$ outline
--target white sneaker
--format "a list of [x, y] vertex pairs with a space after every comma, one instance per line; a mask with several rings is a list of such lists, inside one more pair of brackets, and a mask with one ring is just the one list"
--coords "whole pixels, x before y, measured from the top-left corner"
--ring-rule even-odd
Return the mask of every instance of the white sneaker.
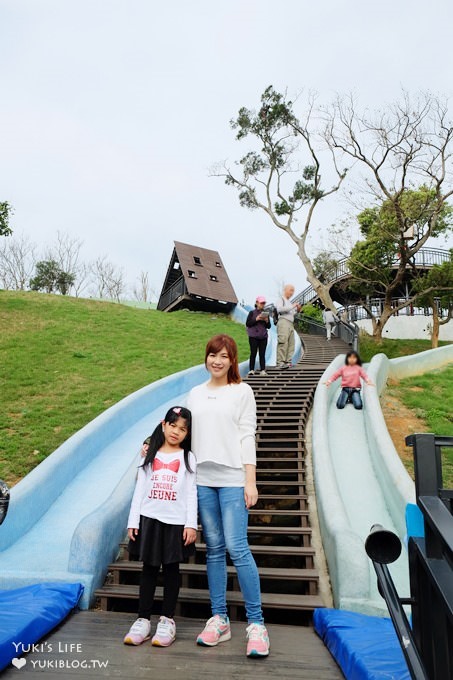
[[261, 376], [268, 376], [268, 373], [264, 370], [263, 369], [260, 373]]
[[150, 638], [150, 634], [151, 626], [150, 620], [142, 618], [138, 618], [133, 624], [124, 639], [124, 644], [131, 645], [139, 645]]
[[167, 647], [171, 645], [174, 641], [176, 637], [176, 628], [174, 620], [168, 618], [164, 616], [161, 616], [157, 626], [155, 634], [152, 639], [152, 645], [160, 647]]
[[252, 376], [255, 375], [255, 371], [254, 370], [250, 370], [248, 373], [248, 376]]

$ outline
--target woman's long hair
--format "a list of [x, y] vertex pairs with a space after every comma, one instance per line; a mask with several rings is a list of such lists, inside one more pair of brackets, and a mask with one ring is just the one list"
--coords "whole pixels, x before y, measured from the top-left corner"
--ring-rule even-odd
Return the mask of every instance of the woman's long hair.
[[348, 363], [349, 357], [354, 356], [356, 357], [356, 363], [358, 366], [362, 366], [362, 361], [359, 355], [356, 351], [348, 351], [345, 358], [345, 364], [348, 365]]
[[[184, 407], [176, 406], [169, 409], [164, 419], [164, 423], [175, 423], [180, 417], [186, 421], [188, 431], [186, 437], [181, 443], [181, 448], [184, 453], [184, 460], [186, 468], [189, 472], [193, 472], [190, 466], [189, 459], [189, 454], [191, 450], [191, 432], [192, 418], [190, 410]], [[157, 453], [165, 442], [165, 437], [163, 432], [162, 423], [159, 423], [152, 434], [143, 442], [148, 445], [148, 452], [141, 467], [145, 468], [152, 465]]]
[[234, 383], [240, 383], [241, 379], [238, 362], [238, 349], [235, 340], [229, 336], [222, 333], [211, 338], [207, 344], [205, 354], [205, 364], [210, 353], [216, 354], [225, 348], [231, 363], [231, 365], [228, 371], [227, 379], [229, 384]]

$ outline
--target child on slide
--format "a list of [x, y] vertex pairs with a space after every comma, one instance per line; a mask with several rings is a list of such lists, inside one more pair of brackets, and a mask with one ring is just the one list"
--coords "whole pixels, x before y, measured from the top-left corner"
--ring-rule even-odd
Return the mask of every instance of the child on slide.
[[341, 391], [336, 404], [338, 409], [344, 409], [347, 403], [352, 402], [355, 409], [359, 410], [363, 408], [360, 390], [361, 390], [361, 378], [365, 381], [367, 385], [372, 386], [373, 384], [362, 366], [362, 362], [357, 352], [350, 351], [346, 354], [345, 363], [341, 368], [334, 372], [330, 378], [324, 383], [327, 387], [341, 376]]
[[183, 406], [169, 409], [164, 419], [157, 427], [142, 449], [144, 460], [139, 469], [128, 521], [128, 533], [131, 544], [135, 547], [139, 543], [137, 554], [143, 563], [140, 585], [138, 617], [123, 640], [127, 645], [139, 645], [151, 637], [151, 616], [158, 573], [162, 564], [164, 590], [162, 613], [152, 640], [152, 646], [167, 647], [175, 641], [176, 629], [173, 618], [179, 593], [180, 578], [179, 564], [195, 551], [197, 520], [196, 460], [191, 451], [191, 412]]

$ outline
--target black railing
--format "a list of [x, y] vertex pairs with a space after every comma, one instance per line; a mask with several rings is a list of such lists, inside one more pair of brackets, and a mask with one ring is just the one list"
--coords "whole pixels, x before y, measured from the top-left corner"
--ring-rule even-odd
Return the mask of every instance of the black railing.
[[[410, 261], [408, 268], [414, 266], [424, 268], [442, 264], [450, 259], [450, 251], [436, 248], [421, 248]], [[348, 258], [344, 258], [328, 269], [322, 276], [322, 282], [327, 284], [333, 282], [338, 281], [348, 276], [349, 272]], [[318, 297], [316, 290], [310, 285], [295, 297], [294, 301], [302, 305], [310, 303]], [[395, 268], [399, 263], [399, 259], [395, 257], [394, 264]]]
[[[407, 298], [392, 298], [392, 307], [398, 307], [406, 302], [406, 305], [393, 314], [396, 316], [432, 316], [432, 309], [429, 307], [423, 307], [417, 306], [413, 303], [407, 302]], [[340, 315], [345, 313], [349, 319], [353, 322], [365, 319], [371, 318], [369, 311], [359, 304], [354, 304], [337, 309]], [[380, 318], [384, 305], [382, 298], [370, 298], [368, 307], [370, 311], [375, 318]], [[435, 298], [439, 315], [441, 319], [448, 315], [448, 309], [442, 309], [440, 298]]]
[[[441, 447], [453, 447], [453, 437], [443, 437], [432, 434], [415, 434], [406, 437], [406, 445], [413, 447], [416, 496], [416, 501], [423, 517], [424, 537], [410, 537], [408, 548], [411, 597], [407, 599], [399, 597], [386, 565], [396, 560], [400, 552], [394, 547], [399, 541], [398, 536], [374, 526], [366, 542], [366, 551], [372, 560], [377, 574], [380, 593], [384, 597], [406, 658], [411, 676], [414, 680], [445, 680], [453, 678], [453, 490], [443, 488]], [[410, 605], [412, 610], [412, 628], [408, 623], [403, 607], [404, 603]]]
[[159, 299], [157, 307], [158, 310], [163, 310], [167, 308], [177, 299], [183, 295], [186, 294], [187, 290], [184, 278], [182, 275], [178, 280], [174, 283], [163, 293]]
[[[333, 329], [333, 335], [338, 337], [351, 347], [354, 351], [358, 351], [359, 339], [359, 327], [355, 324], [339, 320]], [[322, 322], [302, 314], [298, 314], [295, 318], [295, 326], [298, 332], [326, 337], [327, 333], [325, 326]]]
[[453, 489], [443, 489], [441, 447], [453, 448], [453, 437], [442, 437], [431, 434], [416, 434], [406, 437], [406, 445], [413, 447], [416, 494], [416, 500], [424, 519], [424, 538], [409, 538], [409, 553], [411, 596], [417, 605], [412, 608], [414, 638], [423, 658], [430, 680], [442, 680], [453, 677]]

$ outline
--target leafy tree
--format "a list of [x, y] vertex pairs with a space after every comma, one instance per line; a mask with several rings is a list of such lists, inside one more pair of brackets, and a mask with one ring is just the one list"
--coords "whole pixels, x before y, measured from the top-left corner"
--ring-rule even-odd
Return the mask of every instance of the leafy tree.
[[[422, 291], [417, 300], [418, 304], [431, 308], [433, 317], [433, 322], [431, 332], [431, 343], [433, 348], [438, 347], [439, 335], [440, 326], [448, 323], [453, 317], [453, 248], [450, 251], [450, 259], [439, 265], [432, 267], [426, 275], [417, 282], [417, 290]], [[445, 315], [440, 316], [440, 312], [445, 312]]]
[[[346, 171], [340, 171], [332, 153], [330, 167], [325, 167], [325, 174], [334, 178], [332, 184], [326, 187], [321, 180], [321, 155], [318, 150], [320, 138], [314, 127], [315, 119], [315, 100], [313, 96], [308, 97], [301, 119], [296, 116], [292, 102], [287, 97], [270, 86], [262, 94], [258, 110], [241, 107], [236, 118], [230, 123], [238, 141], [251, 140], [252, 147], [237, 161], [235, 171], [225, 164], [212, 170], [212, 175], [224, 178], [226, 184], [237, 190], [240, 206], [253, 210], [259, 209], [265, 212], [276, 227], [287, 233], [295, 244], [309, 281], [325, 306], [335, 309], [329, 292], [331, 285], [320, 280], [307, 251], [307, 241], [315, 209], [322, 200], [337, 192], [345, 177]], [[296, 225], [300, 218], [301, 226]]]
[[35, 275], [30, 281], [30, 289], [37, 291], [44, 291], [48, 293], [58, 292], [65, 296], [69, 291], [74, 282], [75, 277], [72, 273], [63, 271], [55, 260], [44, 260], [36, 263]]
[[12, 211], [12, 207], [9, 203], [5, 201], [6, 202], [0, 202], [0, 236], [7, 236], [12, 234], [12, 230], [9, 226], [9, 222], [11, 215]]
[[414, 271], [414, 257], [431, 237], [445, 234], [451, 227], [449, 201], [453, 194], [453, 126], [449, 118], [448, 102], [429, 94], [421, 94], [414, 98], [404, 92], [398, 100], [377, 111], [360, 110], [353, 96], [338, 98], [326, 113], [325, 139], [333, 153], [355, 164], [355, 171], [362, 170], [363, 191], [374, 196], [375, 206], [362, 212], [359, 219], [364, 240], [358, 243], [351, 254], [350, 264], [361, 290], [378, 291], [383, 295], [383, 308], [379, 317], [372, 317], [374, 335], [380, 340], [386, 321], [402, 307], [392, 307], [392, 298], [403, 282], [408, 268]]
[[[415, 302], [425, 290], [424, 286], [432, 287], [428, 279], [422, 276], [414, 261], [417, 253], [426, 241], [424, 237], [428, 232], [433, 237], [445, 234], [453, 227], [453, 211], [450, 205], [443, 201], [440, 206], [434, 189], [422, 186], [418, 189], [405, 189], [398, 199], [398, 210], [392, 199], [386, 199], [381, 205], [366, 209], [359, 214], [357, 219], [364, 239], [356, 243], [351, 252], [349, 259], [349, 268], [351, 276], [345, 283], [349, 290], [355, 292], [372, 320], [374, 334], [379, 340], [382, 336], [382, 331], [389, 318], [407, 305]], [[412, 277], [410, 298], [397, 304], [393, 301], [408, 271]], [[382, 310], [375, 312], [367, 300], [369, 296], [383, 298]], [[404, 219], [406, 231], [401, 234], [400, 219]]]
[[329, 280], [329, 275], [334, 275], [336, 268], [338, 264], [338, 260], [333, 256], [331, 252], [326, 250], [322, 250], [316, 256], [313, 260], [313, 267], [315, 274], [321, 281], [325, 282]]
[[309, 303], [304, 305], [301, 311], [301, 314], [310, 318], [320, 323], [323, 323], [323, 314], [321, 308], [315, 305]]

